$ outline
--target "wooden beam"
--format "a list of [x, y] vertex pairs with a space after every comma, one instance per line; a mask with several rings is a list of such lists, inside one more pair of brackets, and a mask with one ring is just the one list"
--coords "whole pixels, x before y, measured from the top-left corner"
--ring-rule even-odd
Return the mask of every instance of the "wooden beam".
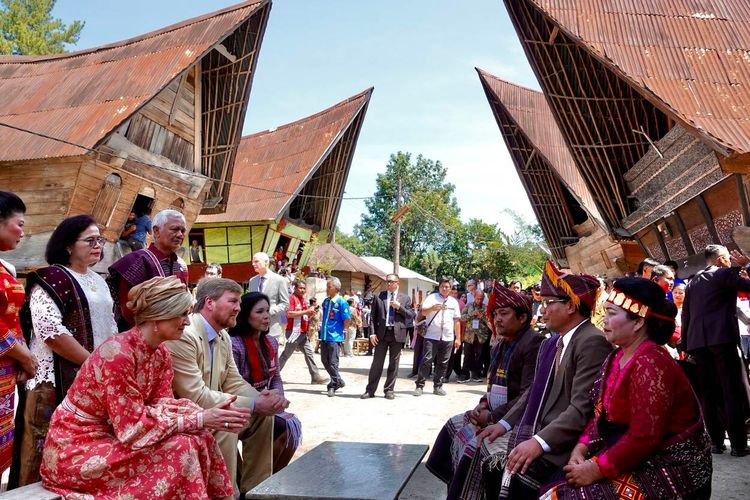
[[745, 188], [743, 176], [739, 175], [734, 175], [735, 179], [737, 188], [739, 203], [740, 203], [743, 215], [743, 224], [746, 226], [750, 225], [750, 210], [748, 206], [748, 202], [747, 193]]
[[750, 153], [736, 154], [736, 153], [729, 156], [717, 155], [721, 167], [724, 172], [730, 173], [743, 174], [747, 175], [750, 174]]
[[548, 41], [549, 45], [554, 43], [556, 38], [560, 31], [559, 26], [554, 26], [554, 27], [549, 37]]
[[203, 115], [202, 110], [202, 73], [201, 68], [203, 60], [199, 60], [194, 66], [194, 131], [194, 172], [198, 173], [202, 173], [202, 119]]
[[219, 43], [214, 47], [216, 50], [218, 52], [228, 59], [231, 63], [235, 63], [237, 60], [237, 56], [234, 55], [230, 53], [228, 49], [221, 43]]
[[721, 243], [717, 232], [708, 206], [705, 201], [702, 195], [698, 195], [695, 199], [698, 205], [709, 233], [714, 243], [718, 244]]
[[696, 253], [691, 240], [690, 239], [683, 221], [678, 211], [673, 212], [673, 217], [675, 221], [682, 240], [686, 250], [688, 256], [692, 255]]
[[537, 151], [536, 149], [533, 149], [531, 153], [526, 161], [524, 166], [523, 169], [524, 171], [528, 169], [530, 164], [536, 155]]
[[663, 236], [660, 231], [657, 223], [653, 223], [651, 226], [656, 235], [658, 243], [661, 249], [663, 254], [667, 260], [671, 257], [670, 256], [665, 243]]

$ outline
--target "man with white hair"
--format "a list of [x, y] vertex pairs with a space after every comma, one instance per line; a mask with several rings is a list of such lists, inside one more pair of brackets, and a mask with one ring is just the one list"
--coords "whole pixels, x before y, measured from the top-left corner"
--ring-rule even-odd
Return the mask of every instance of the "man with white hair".
[[345, 383], [341, 377], [338, 370], [339, 360], [339, 353], [341, 344], [344, 340], [344, 333], [348, 327], [351, 316], [348, 303], [340, 296], [341, 282], [337, 277], [332, 277], [327, 280], [326, 292], [327, 296], [322, 305], [322, 315], [319, 333], [321, 357], [322, 363], [330, 376], [327, 395], [331, 397], [335, 396], [335, 391], [344, 387]]
[[281, 348], [285, 343], [284, 329], [280, 322], [282, 314], [288, 309], [289, 301], [288, 281], [284, 278], [275, 273], [269, 268], [270, 258], [265, 252], [259, 252], [253, 255], [252, 261], [252, 265], [256, 275], [249, 280], [248, 287], [248, 291], [253, 292], [259, 292], [268, 296], [270, 303], [270, 327], [269, 334], [276, 338]]
[[181, 246], [187, 231], [186, 221], [184, 215], [178, 211], [171, 209], [161, 210], [154, 218], [152, 224], [154, 235], [154, 240], [148, 248], [140, 249], [127, 254], [112, 264], [109, 268], [110, 275], [108, 281], [115, 305], [115, 314], [119, 330], [124, 331], [136, 325], [131, 312], [126, 306], [128, 291], [133, 287], [154, 277], [159, 276], [164, 277], [174, 275], [187, 285], [188, 281], [188, 274], [187, 265], [183, 259], [178, 256], [176, 252]]

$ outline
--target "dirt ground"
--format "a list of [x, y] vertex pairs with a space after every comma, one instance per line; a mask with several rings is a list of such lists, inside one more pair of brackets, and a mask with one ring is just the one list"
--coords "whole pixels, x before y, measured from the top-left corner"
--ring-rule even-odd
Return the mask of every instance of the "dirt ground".
[[[383, 443], [403, 443], [432, 445], [437, 434], [447, 419], [474, 406], [483, 392], [482, 384], [464, 384], [448, 383], [443, 386], [448, 394], [444, 397], [433, 395], [431, 382], [427, 382], [423, 397], [414, 397], [411, 393], [415, 386], [413, 379], [406, 378], [412, 368], [412, 351], [406, 349], [402, 354], [394, 401], [382, 398], [385, 370], [375, 399], [359, 400], [365, 388], [372, 357], [356, 355], [350, 358], [341, 357], [340, 372], [347, 386], [333, 398], [327, 398], [325, 385], [309, 385], [310, 377], [301, 353], [295, 353], [285, 366], [282, 373], [287, 397], [291, 403], [289, 410], [299, 416], [303, 426], [303, 442], [297, 453], [296, 458], [326, 440]], [[750, 457], [738, 458], [723, 455], [714, 455], [713, 499], [734, 500], [746, 499], [750, 490], [750, 477], [747, 472], [750, 465]], [[400, 499], [430, 500], [445, 498], [446, 486], [426, 470], [423, 463], [419, 467], [401, 494]], [[324, 373], [318, 355], [315, 361]]]

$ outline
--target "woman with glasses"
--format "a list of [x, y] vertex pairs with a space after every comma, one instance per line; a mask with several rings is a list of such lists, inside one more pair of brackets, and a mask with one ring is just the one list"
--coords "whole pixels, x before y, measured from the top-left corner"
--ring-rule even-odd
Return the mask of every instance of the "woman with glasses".
[[36, 376], [26, 381], [26, 395], [20, 402], [16, 421], [20, 442], [15, 448], [11, 485], [23, 486], [40, 480], [39, 470], [43, 446], [52, 412], [64, 398], [81, 365], [95, 349], [117, 330], [113, 314], [113, 302], [106, 281], [90, 268], [100, 260], [105, 241], [101, 236], [95, 220], [90, 215], [78, 215], [63, 220], [53, 232], [46, 247], [45, 258], [49, 266], [30, 273], [27, 278], [26, 291], [29, 298], [21, 313], [25, 336], [29, 339], [31, 352], [40, 360]]

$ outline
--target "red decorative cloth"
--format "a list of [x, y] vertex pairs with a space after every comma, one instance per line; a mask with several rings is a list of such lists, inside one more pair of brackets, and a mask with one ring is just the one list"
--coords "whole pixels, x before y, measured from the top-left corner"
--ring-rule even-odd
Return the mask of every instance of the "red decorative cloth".
[[19, 312], [25, 300], [24, 288], [4, 266], [0, 263], [0, 474], [10, 466], [13, 446], [14, 430], [13, 416], [14, 412], [14, 400], [17, 370], [16, 362], [5, 354], [18, 343], [24, 344], [19, 316]]

